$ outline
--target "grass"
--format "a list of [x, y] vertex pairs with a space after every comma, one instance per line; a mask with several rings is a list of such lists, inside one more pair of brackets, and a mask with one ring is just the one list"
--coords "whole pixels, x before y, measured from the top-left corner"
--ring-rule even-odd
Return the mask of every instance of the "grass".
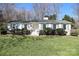
[[78, 53], [79, 49], [79, 37], [69, 36], [41, 36], [37, 37], [27, 36], [22, 36], [14, 35], [16, 36], [8, 35], [1, 35], [0, 38], [0, 55], [3, 56], [1, 55], [6, 56], [79, 56], [79, 51]]

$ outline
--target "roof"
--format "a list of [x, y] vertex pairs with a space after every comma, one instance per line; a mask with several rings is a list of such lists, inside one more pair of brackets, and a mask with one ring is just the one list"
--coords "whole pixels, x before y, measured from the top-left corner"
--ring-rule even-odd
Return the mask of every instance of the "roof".
[[59, 24], [59, 23], [64, 24], [68, 24], [72, 23], [64, 20], [29, 20], [25, 21], [15, 20], [11, 20], [13, 21], [9, 21], [8, 23], [15, 22], [27, 23], [32, 22], [44, 23], [48, 23]]
[[59, 23], [62, 24], [68, 24], [72, 23], [64, 20], [42, 20], [44, 21], [40, 21], [40, 23], [48, 23], [59, 24]]

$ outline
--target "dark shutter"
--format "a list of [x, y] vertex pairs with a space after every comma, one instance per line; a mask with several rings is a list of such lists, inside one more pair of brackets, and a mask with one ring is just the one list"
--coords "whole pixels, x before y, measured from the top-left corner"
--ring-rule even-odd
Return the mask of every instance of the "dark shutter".
[[25, 29], [27, 29], [27, 24], [25, 24]]
[[43, 24], [43, 29], [47, 28], [46, 27], [46, 24]]
[[66, 29], [66, 24], [63, 24], [63, 29]]
[[56, 24], [53, 24], [53, 29], [56, 29]]

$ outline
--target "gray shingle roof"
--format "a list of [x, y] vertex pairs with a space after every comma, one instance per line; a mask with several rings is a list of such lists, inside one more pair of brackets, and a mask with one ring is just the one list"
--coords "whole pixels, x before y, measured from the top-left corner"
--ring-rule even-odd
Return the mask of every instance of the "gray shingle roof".
[[12, 22], [16, 22], [27, 23], [32, 22], [45, 23], [51, 23], [56, 24], [60, 23], [64, 24], [68, 24], [72, 23], [64, 20], [29, 20], [25, 21], [13, 20], [14, 21], [9, 21], [8, 23]]

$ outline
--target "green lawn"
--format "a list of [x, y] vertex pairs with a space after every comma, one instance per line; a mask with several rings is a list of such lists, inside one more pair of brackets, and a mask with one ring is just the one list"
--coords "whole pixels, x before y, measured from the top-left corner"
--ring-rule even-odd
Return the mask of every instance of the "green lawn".
[[64, 56], [62, 55], [69, 56], [73, 56], [78, 55], [79, 57], [79, 37], [71, 36], [44, 36], [34, 37], [30, 36], [32, 37], [28, 36], [20, 36], [14, 35], [16, 36], [8, 35], [1, 35], [0, 38], [0, 55], [6, 55], [6, 56], [10, 55], [15, 56], [15, 55], [20, 56], [56, 56], [54, 55], [59, 56]]

